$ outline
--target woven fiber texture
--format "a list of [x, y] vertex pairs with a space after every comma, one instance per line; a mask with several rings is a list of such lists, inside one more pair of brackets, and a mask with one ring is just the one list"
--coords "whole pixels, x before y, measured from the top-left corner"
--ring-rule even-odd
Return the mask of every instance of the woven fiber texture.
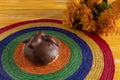
[[[84, 80], [82, 79], [89, 80], [93, 79], [95, 80], [99, 80], [97, 79], [104, 80], [112, 80], [114, 76], [114, 73], [115, 69], [113, 57], [110, 49], [106, 42], [97, 35], [85, 32], [67, 29], [68, 28], [63, 28], [62, 23], [63, 22], [59, 20], [49, 19], [40, 19], [42, 20], [37, 20], [21, 22], [19, 23], [13, 24], [2, 29], [1, 30], [2, 35], [0, 45], [1, 45], [0, 52], [0, 75], [2, 80], [44, 80], [70, 80]], [[23, 55], [21, 59], [16, 51], [20, 51], [22, 50], [23, 44], [21, 44], [22, 40], [35, 34], [38, 30], [42, 30], [46, 32], [45, 33], [53, 36], [65, 46], [61, 46], [61, 47], [65, 48], [61, 50], [61, 58], [62, 60], [59, 59], [60, 57], [52, 63], [43, 67], [48, 67], [52, 66], [52, 68], [47, 69], [49, 68], [40, 69], [41, 67], [36, 66], [30, 67], [30, 62], [24, 60], [24, 56]], [[23, 54], [21, 51], [21, 56]]]
[[46, 74], [54, 72], [61, 69], [62, 68], [67, 64], [71, 56], [71, 53], [69, 47], [64, 43], [58, 39], [55, 40], [61, 45], [59, 46], [60, 52], [58, 56], [57, 56], [55, 60], [50, 63], [46, 66], [42, 66], [36, 65], [32, 63], [27, 59], [25, 58], [23, 48], [24, 48], [24, 44], [22, 43], [19, 44], [16, 48], [14, 54], [14, 60], [18, 67], [27, 72], [34, 74]]

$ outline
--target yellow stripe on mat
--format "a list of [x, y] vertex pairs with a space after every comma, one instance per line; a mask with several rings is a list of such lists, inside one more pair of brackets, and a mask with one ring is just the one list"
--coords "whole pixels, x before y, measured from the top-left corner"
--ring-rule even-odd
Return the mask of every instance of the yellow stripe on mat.
[[47, 22], [43, 23], [31, 23], [19, 26], [11, 29], [5, 32], [0, 35], [0, 40], [1, 40], [10, 35], [18, 31], [25, 29], [34, 27], [47, 26], [54, 26], [52, 27], [56, 26], [54, 27], [60, 27], [62, 25], [60, 24], [53, 23]]
[[97, 79], [99, 79], [102, 73], [104, 67], [104, 63], [103, 56], [102, 52], [96, 43], [86, 35], [83, 33], [79, 31], [75, 31], [75, 32], [72, 30], [67, 28], [63, 28], [63, 25], [59, 24], [51, 23], [48, 22], [44, 23], [32, 23], [24, 25], [22, 25], [20, 26], [7, 31], [2, 34], [1, 33], [2, 37], [1, 39], [3, 39], [9, 35], [18, 31], [25, 29], [34, 27], [47, 26], [57, 27], [68, 30], [71, 32], [75, 33], [76, 34], [86, 42], [90, 48], [92, 52], [93, 57], [93, 61], [92, 66], [90, 71], [86, 77], [85, 79], [88, 80], [89, 78], [94, 79], [92, 78]]
[[77, 35], [81, 38], [87, 43], [90, 48], [92, 52], [93, 60], [92, 67], [90, 71], [86, 77], [85, 80], [93, 79], [94, 80], [98, 80], [100, 78], [103, 71], [104, 65], [104, 61], [103, 54], [101, 50], [97, 44], [90, 38], [83, 33], [79, 31], [76, 30], [75, 33], [77, 33]]

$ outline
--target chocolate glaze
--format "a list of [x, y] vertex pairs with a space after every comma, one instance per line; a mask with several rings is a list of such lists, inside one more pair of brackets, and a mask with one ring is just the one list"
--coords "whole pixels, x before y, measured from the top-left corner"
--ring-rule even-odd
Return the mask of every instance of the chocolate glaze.
[[25, 43], [24, 50], [24, 55], [27, 59], [36, 64], [43, 65], [45, 65], [53, 61], [55, 58], [59, 53], [59, 44], [55, 41], [53, 37], [48, 35], [45, 35], [43, 31], [39, 31], [38, 34], [35, 35], [30, 37], [31, 38], [28, 38], [22, 42]]

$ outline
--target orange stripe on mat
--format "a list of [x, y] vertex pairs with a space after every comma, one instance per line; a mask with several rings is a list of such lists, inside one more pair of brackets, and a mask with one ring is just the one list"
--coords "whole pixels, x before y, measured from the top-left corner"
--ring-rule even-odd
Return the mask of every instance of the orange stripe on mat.
[[46, 74], [55, 72], [61, 69], [69, 62], [71, 54], [69, 47], [64, 43], [60, 40], [58, 39], [55, 40], [59, 43], [60, 43], [60, 54], [56, 60], [52, 62], [45, 66], [40, 66], [33, 64], [28, 60], [24, 57], [23, 49], [24, 45], [25, 44], [21, 43], [16, 47], [14, 54], [14, 60], [17, 66], [21, 69], [27, 72], [34, 74]]

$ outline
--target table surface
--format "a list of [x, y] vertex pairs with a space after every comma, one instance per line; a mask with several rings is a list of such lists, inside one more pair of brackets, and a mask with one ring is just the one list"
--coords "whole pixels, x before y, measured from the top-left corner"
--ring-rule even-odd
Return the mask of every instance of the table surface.
[[[37, 19], [46, 18], [61, 19], [62, 21], [62, 17], [64, 9], [66, 9], [66, 5], [65, 2], [67, 1], [63, 0], [0, 0], [0, 28], [2, 28], [13, 23], [29, 20], [33, 20]], [[120, 34], [115, 34], [111, 36], [101, 36], [109, 45], [112, 51], [114, 57], [115, 65], [115, 71], [116, 71], [115, 73], [114, 80], [120, 80], [120, 55], [119, 57], [120, 53]], [[117, 1], [115, 0], [109, 0], [110, 3], [114, 1]], [[118, 27], [120, 27], [119, 25], [120, 21], [120, 20], [116, 23], [118, 23]]]

